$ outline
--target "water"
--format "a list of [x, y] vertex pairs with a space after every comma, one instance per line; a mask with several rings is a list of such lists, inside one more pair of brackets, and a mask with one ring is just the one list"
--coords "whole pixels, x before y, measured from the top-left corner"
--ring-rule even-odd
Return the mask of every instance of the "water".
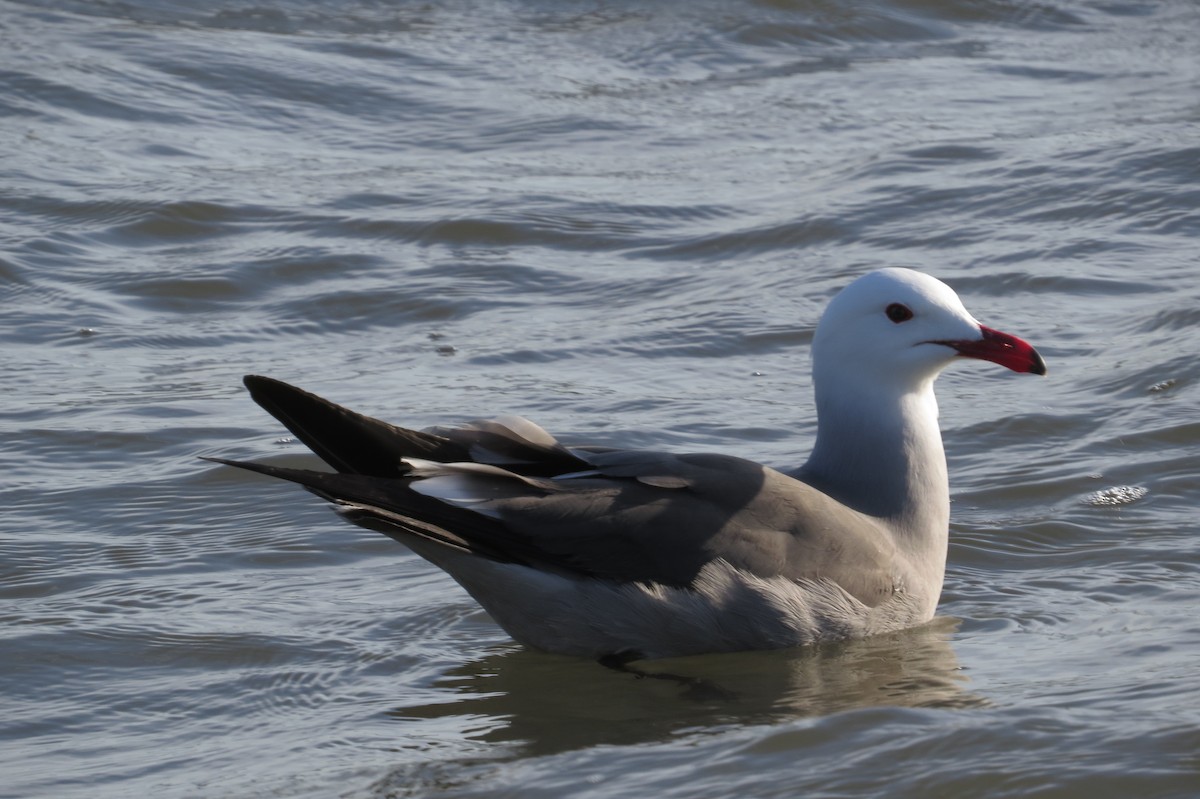
[[[0, 2], [0, 278], [5, 313], [0, 541], [0, 795], [17, 797], [392, 796], [1193, 796], [1200, 792], [1200, 629], [1198, 288], [1200, 7], [1189, 0], [904, 0], [662, 3], [96, 2]], [[525, 413], [569, 441], [724, 451], [787, 467], [803, 460], [813, 436], [807, 349], [819, 309], [851, 277], [883, 265], [918, 266], [950, 282], [981, 321], [1034, 341], [1050, 363], [1045, 381], [961, 363], [938, 382], [954, 499], [950, 562], [939, 620], [924, 630], [814, 650], [693, 658], [653, 666], [696, 680], [692, 688], [520, 650], [453, 583], [391, 541], [344, 525], [308, 494], [196, 460], [200, 454], [312, 461], [239, 388], [246, 371], [286, 378], [364, 411], [416, 426], [503, 412]]]

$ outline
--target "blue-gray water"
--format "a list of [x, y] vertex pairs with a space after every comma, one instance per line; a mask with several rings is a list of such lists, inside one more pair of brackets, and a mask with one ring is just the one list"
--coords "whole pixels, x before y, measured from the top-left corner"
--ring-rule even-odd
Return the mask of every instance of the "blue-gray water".
[[[1200, 793], [1200, 332], [1200, 6], [1191, 0], [765, 0], [758, 2], [500, 2], [0, 0], [0, 283], [4, 311], [0, 467], [0, 795], [7, 797], [928, 797], [932, 796], [1187, 797]], [[239, 387], [243, 372], [275, 375], [382, 418], [419, 426], [509, 411], [529, 416], [567, 440], [730, 452], [782, 466], [798, 465], [813, 442], [807, 344], [821, 307], [851, 277], [884, 265], [917, 266], [951, 283], [980, 321], [1031, 340], [1050, 363], [1046, 380], [1012, 374], [987, 363], [957, 363], [938, 383], [954, 500], [950, 560], [939, 621], [923, 630], [818, 650], [732, 655], [655, 664], [719, 689], [701, 692], [519, 649], [447, 578], [394, 542], [344, 524], [306, 492], [198, 461], [201, 454], [313, 461]]]

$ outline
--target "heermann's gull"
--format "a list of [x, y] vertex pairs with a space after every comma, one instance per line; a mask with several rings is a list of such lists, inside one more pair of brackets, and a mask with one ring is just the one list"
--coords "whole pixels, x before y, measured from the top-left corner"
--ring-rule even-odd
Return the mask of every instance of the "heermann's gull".
[[941, 592], [947, 551], [949, 492], [933, 387], [937, 374], [957, 356], [989, 360], [1019, 372], [1045, 373], [1045, 364], [1029, 343], [979, 325], [945, 283], [908, 269], [886, 269], [860, 277], [832, 299], [817, 328], [812, 348], [818, 427], [815, 450], [794, 477], [739, 457], [563, 446], [537, 424], [512, 416], [416, 432], [371, 419], [269, 377], [245, 377], [251, 396], [336, 470], [334, 474], [213, 459], [300, 484], [335, 504], [351, 520], [385, 533], [448, 572], [518, 641], [540, 650], [601, 658], [663, 657], [708, 652], [787, 647], [883, 632], [920, 624], [932, 618]]

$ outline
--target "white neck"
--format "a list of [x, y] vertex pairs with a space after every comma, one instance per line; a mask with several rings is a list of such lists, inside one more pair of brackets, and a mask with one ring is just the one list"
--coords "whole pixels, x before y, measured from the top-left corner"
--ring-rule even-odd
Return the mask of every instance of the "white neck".
[[816, 381], [818, 436], [812, 455], [796, 476], [850, 508], [881, 520], [894, 535], [897, 546], [916, 564], [924, 564], [930, 573], [919, 577], [941, 586], [948, 538], [949, 492], [946, 464], [937, 417], [937, 406], [931, 377], [897, 392], [868, 380], [869, 385], [848, 385], [844, 374], [837, 381]]

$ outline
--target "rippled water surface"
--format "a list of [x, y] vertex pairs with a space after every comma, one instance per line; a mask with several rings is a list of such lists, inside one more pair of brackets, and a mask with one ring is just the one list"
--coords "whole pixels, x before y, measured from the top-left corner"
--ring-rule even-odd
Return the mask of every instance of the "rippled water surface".
[[[974, 796], [1185, 797], [1200, 794], [1200, 556], [1196, 509], [1200, 501], [1200, 6], [1190, 0], [902, 0], [655, 3], [77, 0], [0, 1], [0, 274], [5, 319], [0, 496], [0, 795], [18, 797]], [[375, 415], [417, 426], [504, 412], [527, 414], [568, 441], [724, 451], [782, 466], [799, 465], [813, 442], [808, 346], [820, 308], [852, 277], [883, 265], [917, 266], [950, 282], [981, 321], [1034, 341], [1051, 366], [1044, 381], [973, 363], [956, 364], [938, 383], [954, 500], [949, 569], [939, 619], [922, 630], [819, 649], [692, 658], [652, 665], [693, 681], [637, 680], [590, 663], [521, 650], [443, 574], [387, 539], [343, 524], [307, 493], [199, 461], [199, 454], [315, 462], [242, 392], [242, 373], [269, 373]]]

